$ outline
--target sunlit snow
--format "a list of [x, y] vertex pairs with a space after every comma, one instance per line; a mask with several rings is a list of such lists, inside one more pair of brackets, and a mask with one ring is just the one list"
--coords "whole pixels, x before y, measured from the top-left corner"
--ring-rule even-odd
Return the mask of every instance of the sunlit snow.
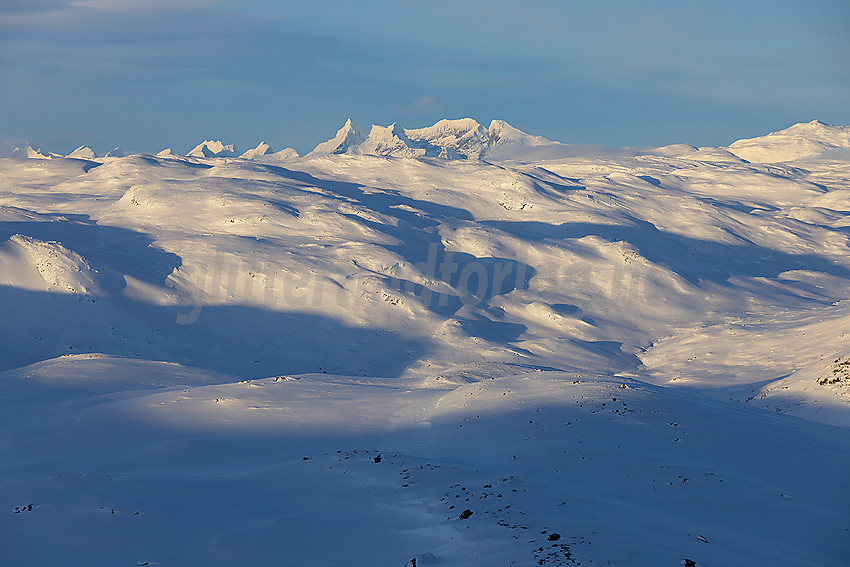
[[850, 128], [811, 122], [718, 149], [679, 144], [640, 150], [559, 144], [495, 120], [487, 127], [465, 118], [411, 130], [397, 124], [360, 129], [350, 121], [303, 159], [292, 149], [273, 151], [266, 142], [248, 150], [207, 139], [193, 149], [125, 156], [117, 148], [100, 159], [86, 146], [65, 157], [26, 145], [0, 160], [0, 348], [2, 560], [3, 565], [625, 565], [702, 565], [840, 566], [850, 557], [850, 345]]

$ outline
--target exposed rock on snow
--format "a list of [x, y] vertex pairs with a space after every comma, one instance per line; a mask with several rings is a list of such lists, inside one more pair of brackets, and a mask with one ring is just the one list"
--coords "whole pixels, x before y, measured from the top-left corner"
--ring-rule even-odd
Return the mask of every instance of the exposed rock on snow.
[[[468, 118], [453, 120], [444, 119], [429, 127], [405, 131], [410, 139], [430, 144], [446, 151], [450, 151], [465, 159], [482, 159], [492, 144], [488, 131], [475, 120]], [[449, 155], [445, 157], [453, 157]]]
[[88, 295], [98, 293], [97, 275], [83, 257], [57, 242], [46, 242], [21, 234], [14, 234], [5, 242], [0, 244], [0, 285], [29, 290]]
[[358, 146], [357, 152], [370, 155], [380, 155], [398, 157], [442, 157], [446, 159], [457, 159], [461, 157], [454, 150], [429, 143], [427, 140], [419, 140], [411, 139], [402, 127], [395, 123], [387, 127], [373, 126], [366, 140]]

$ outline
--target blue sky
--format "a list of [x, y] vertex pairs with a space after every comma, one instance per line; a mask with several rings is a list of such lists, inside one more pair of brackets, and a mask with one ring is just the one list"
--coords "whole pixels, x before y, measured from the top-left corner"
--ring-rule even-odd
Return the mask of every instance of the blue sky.
[[814, 119], [850, 125], [850, 3], [843, 0], [701, 0], [567, 0], [491, 1], [397, 0], [282, 2], [259, 0], [1, 0], [0, 7], [0, 135], [65, 152], [85, 143], [101, 153], [119, 145], [128, 150], [152, 152], [168, 147], [184, 152], [203, 139], [216, 138], [245, 150], [263, 139], [278, 149], [291, 146], [303, 153], [334, 134], [348, 116], [360, 125], [397, 123], [418, 128], [444, 117], [472, 117], [483, 123], [498, 117], [528, 132], [569, 143], [646, 146], [680, 143], [719, 145]]

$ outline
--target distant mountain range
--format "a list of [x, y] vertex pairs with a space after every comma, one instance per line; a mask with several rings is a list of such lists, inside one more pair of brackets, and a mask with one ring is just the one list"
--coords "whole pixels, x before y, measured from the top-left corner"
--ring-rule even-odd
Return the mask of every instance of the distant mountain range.
[[[676, 144], [660, 148], [641, 150], [633, 148], [619, 149], [562, 143], [524, 132], [501, 120], [492, 120], [487, 128], [470, 118], [440, 120], [432, 126], [407, 130], [397, 123], [386, 126], [372, 125], [368, 130], [360, 128], [349, 119], [332, 138], [317, 145], [305, 158], [344, 154], [384, 156], [399, 158], [435, 158], [451, 160], [531, 161], [589, 155], [623, 155], [654, 154], [668, 156], [709, 156], [756, 162], [778, 162], [805, 159], [831, 158], [844, 159], [850, 157], [850, 127], [829, 125], [819, 121], [798, 124], [763, 136], [739, 140], [726, 147], [696, 147], [684, 144]], [[233, 144], [226, 144], [219, 140], [205, 140], [183, 155], [168, 148], [156, 154], [161, 157], [182, 156], [197, 158], [235, 158], [280, 161], [298, 158], [299, 154], [290, 147], [276, 152], [265, 141], [239, 154]], [[98, 157], [91, 148], [82, 145], [66, 156], [27, 144], [20, 146], [10, 146], [1, 155], [20, 158], [45, 159], [61, 158], [94, 159]], [[120, 148], [115, 148], [102, 157], [120, 157], [124, 155]]]
[[417, 129], [405, 129], [396, 123], [386, 127], [373, 125], [368, 133], [360, 129], [349, 119], [335, 137], [318, 145], [307, 157], [335, 154], [358, 154], [400, 157], [436, 157], [446, 159], [486, 159], [490, 158], [509, 159], [530, 153], [529, 150], [545, 147], [558, 147], [564, 145], [546, 138], [525, 133], [501, 120], [493, 120], [487, 129], [471, 118], [453, 120], [444, 119], [429, 127]]

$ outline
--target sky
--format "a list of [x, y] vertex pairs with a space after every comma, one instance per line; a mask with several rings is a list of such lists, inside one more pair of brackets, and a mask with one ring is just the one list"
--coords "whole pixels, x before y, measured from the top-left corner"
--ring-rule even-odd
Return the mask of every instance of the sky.
[[264, 140], [275, 149], [293, 147], [303, 154], [330, 137], [350, 116], [360, 127], [397, 122], [408, 128], [427, 126], [442, 118], [471, 117], [486, 125], [492, 119], [503, 119], [522, 130], [563, 142], [642, 147], [679, 143], [722, 145], [816, 119], [832, 124], [850, 125], [850, 3], [845, 0], [525, 0], [330, 1], [218, 0], [0, 0], [0, 140], [26, 141], [63, 154], [85, 144], [102, 153], [120, 145], [125, 151], [156, 152], [167, 147], [182, 154], [204, 139], [219, 139], [244, 151]]

